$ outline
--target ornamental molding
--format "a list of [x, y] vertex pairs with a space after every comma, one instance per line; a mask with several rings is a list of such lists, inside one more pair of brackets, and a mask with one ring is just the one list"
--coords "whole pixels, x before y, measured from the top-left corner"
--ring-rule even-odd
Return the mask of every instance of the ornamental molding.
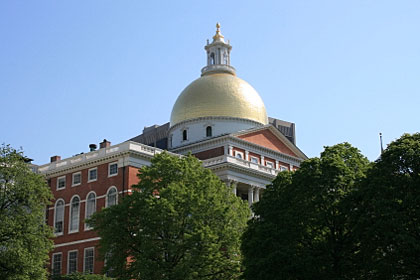
[[170, 133], [174, 130], [180, 127], [184, 126], [188, 124], [201, 122], [204, 121], [224, 120], [231, 121], [237, 121], [251, 124], [255, 126], [262, 127], [265, 125], [253, 120], [241, 118], [222, 116], [209, 116], [207, 117], [202, 117], [186, 120], [176, 124], [170, 127], [169, 132]]
[[[85, 169], [94, 167], [98, 165], [112, 162], [118, 160], [118, 167], [121, 167], [129, 165], [130, 160], [124, 160], [128, 157], [135, 157], [149, 162], [154, 155], [163, 152], [163, 150], [131, 141], [128, 141], [106, 148], [101, 149], [69, 158], [39, 166], [38, 172], [45, 175], [48, 178], [54, 177], [79, 171]], [[180, 155], [174, 154], [172, 154], [178, 156]]]
[[185, 146], [176, 148], [170, 151], [177, 153], [187, 153], [191, 151], [193, 153], [197, 153], [220, 147], [222, 146], [225, 147], [231, 146], [256, 153], [262, 156], [271, 158], [290, 164], [294, 166], [300, 166], [300, 164], [304, 159], [299, 158], [291, 156], [269, 148], [250, 142], [229, 134], [229, 135], [220, 136], [212, 139], [208, 139]]

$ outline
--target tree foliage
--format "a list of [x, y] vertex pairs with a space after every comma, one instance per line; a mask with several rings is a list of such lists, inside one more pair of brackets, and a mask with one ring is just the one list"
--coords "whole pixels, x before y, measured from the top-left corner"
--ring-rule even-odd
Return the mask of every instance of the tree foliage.
[[103, 275], [93, 274], [84, 274], [80, 273], [76, 272], [78, 273], [74, 273], [66, 275], [57, 275], [52, 277], [52, 280], [111, 280], [112, 278], [107, 277]]
[[358, 183], [364, 178], [369, 165], [368, 160], [355, 148], [346, 143], [330, 147], [326, 147], [320, 158], [313, 158], [303, 162], [299, 170], [293, 173], [289, 172], [282, 172], [267, 188], [259, 203], [254, 206], [255, 216], [249, 223], [248, 228], [243, 237], [242, 246], [245, 270], [244, 275], [246, 279], [353, 279], [354, 263], [352, 259], [357, 249], [353, 244], [350, 195]]
[[363, 270], [363, 277], [371, 279], [420, 279], [420, 273], [420, 148], [420, 132], [412, 135], [406, 134], [390, 144], [368, 173], [367, 179], [363, 183], [357, 193], [358, 210], [355, 217], [359, 234], [358, 239], [361, 245], [360, 258]]
[[48, 259], [48, 252], [52, 247], [52, 243], [49, 239], [51, 236], [51, 229], [46, 225], [44, 216], [46, 207], [52, 197], [49, 189], [43, 177], [32, 172], [24, 160], [23, 154], [8, 146], [2, 145], [0, 148], [0, 279], [46, 279], [46, 271], [45, 266]]
[[140, 182], [133, 186], [134, 190], [132, 194], [125, 197], [118, 205], [105, 209], [94, 216], [91, 222], [101, 237], [100, 250], [106, 258], [106, 269], [111, 271], [120, 279], [183, 279], [236, 279], [240, 273], [241, 256], [240, 251], [240, 237], [245, 228], [249, 213], [247, 205], [233, 194], [211, 171], [202, 167], [201, 162], [192, 156], [182, 157], [175, 157], [163, 152], [152, 159], [151, 166], [142, 168], [138, 175]]

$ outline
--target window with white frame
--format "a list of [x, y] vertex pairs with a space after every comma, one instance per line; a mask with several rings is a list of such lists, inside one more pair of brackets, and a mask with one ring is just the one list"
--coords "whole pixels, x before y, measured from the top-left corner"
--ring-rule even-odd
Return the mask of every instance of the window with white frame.
[[56, 235], [60, 235], [63, 234], [64, 220], [64, 209], [65, 205], [64, 200], [60, 199], [58, 200], [57, 201], [55, 206], [54, 221], [54, 232]]
[[52, 256], [52, 275], [61, 275], [62, 265], [62, 253], [54, 253]]
[[109, 177], [114, 176], [118, 174], [118, 163], [116, 162], [114, 163], [110, 163], [109, 166]]
[[88, 172], [88, 182], [96, 181], [97, 179], [97, 168], [95, 167], [96, 168], [89, 169]]
[[284, 166], [280, 166], [280, 171], [287, 171], [288, 169], [288, 168]]
[[67, 274], [71, 274], [72, 273], [77, 272], [77, 258], [78, 252], [77, 250], [73, 250], [68, 252], [68, 261]]
[[57, 190], [64, 189], [66, 185], [66, 176], [62, 176], [62, 177], [57, 178]]
[[79, 197], [75, 196], [71, 201], [70, 210], [70, 219], [69, 232], [77, 232], [79, 228], [79, 223], [80, 205], [80, 201]]
[[81, 184], [81, 172], [76, 172], [78, 173], [73, 173], [72, 176], [72, 186], [76, 186]]
[[84, 251], [84, 263], [83, 272], [86, 274], [93, 274], [94, 270], [94, 248], [92, 247], [90, 248], [85, 248]]
[[240, 159], [244, 159], [244, 154], [242, 152], [236, 151], [235, 152], [235, 157]]
[[106, 200], [106, 207], [109, 207], [117, 204], [118, 195], [117, 190], [115, 187], [110, 187], [107, 193]]
[[272, 162], [268, 161], [266, 161], [266, 166], [272, 168], [274, 168], [274, 164]]
[[[86, 215], [86, 219], [90, 218], [96, 211], [96, 197], [95, 193], [92, 192], [88, 194], [86, 201], [86, 212], [85, 210]], [[90, 227], [85, 221], [85, 228], [86, 230], [91, 229], [91, 225]]]
[[251, 156], [250, 155], [250, 160], [253, 164], [254, 163], [258, 164], [259, 163], [259, 159], [257, 157]]

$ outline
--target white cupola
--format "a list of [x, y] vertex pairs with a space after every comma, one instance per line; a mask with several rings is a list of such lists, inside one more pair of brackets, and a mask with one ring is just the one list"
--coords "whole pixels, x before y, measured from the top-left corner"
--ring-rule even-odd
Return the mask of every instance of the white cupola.
[[207, 66], [201, 70], [202, 76], [207, 74], [214, 73], [229, 73], [235, 75], [235, 69], [230, 64], [230, 52], [232, 48], [230, 44], [225, 42], [224, 37], [220, 31], [220, 25], [218, 22], [215, 27], [217, 28], [216, 33], [213, 37], [212, 44], [207, 39], [207, 44], [205, 47], [207, 54]]

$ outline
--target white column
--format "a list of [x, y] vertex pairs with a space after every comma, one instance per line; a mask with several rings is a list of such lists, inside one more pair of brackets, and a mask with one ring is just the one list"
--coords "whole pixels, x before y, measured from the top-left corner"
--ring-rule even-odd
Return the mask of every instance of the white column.
[[229, 155], [232, 156], [233, 156], [233, 146], [229, 145], [228, 150], [229, 148]]
[[261, 156], [261, 165], [264, 165], [265, 167], [264, 156]]
[[233, 181], [231, 181], [231, 185], [233, 193], [236, 197], [237, 194], [237, 182]]
[[293, 166], [294, 165], [290, 164], [290, 169], [288, 170], [293, 171]]
[[229, 150], [227, 145], [225, 145], [224, 148], [224, 155], [228, 155]]
[[259, 197], [260, 189], [261, 188], [257, 187], [255, 189], [255, 198], [254, 196], [255, 202], [257, 202], [259, 201]]
[[249, 159], [249, 151], [245, 150], [245, 160], [248, 161]]
[[254, 200], [253, 194], [254, 192], [254, 187], [250, 186], [249, 185], [248, 192], [248, 202], [250, 207], [253, 204]]
[[275, 164], [275, 168], [277, 169], [281, 168], [279, 166], [279, 161], [276, 160]]

